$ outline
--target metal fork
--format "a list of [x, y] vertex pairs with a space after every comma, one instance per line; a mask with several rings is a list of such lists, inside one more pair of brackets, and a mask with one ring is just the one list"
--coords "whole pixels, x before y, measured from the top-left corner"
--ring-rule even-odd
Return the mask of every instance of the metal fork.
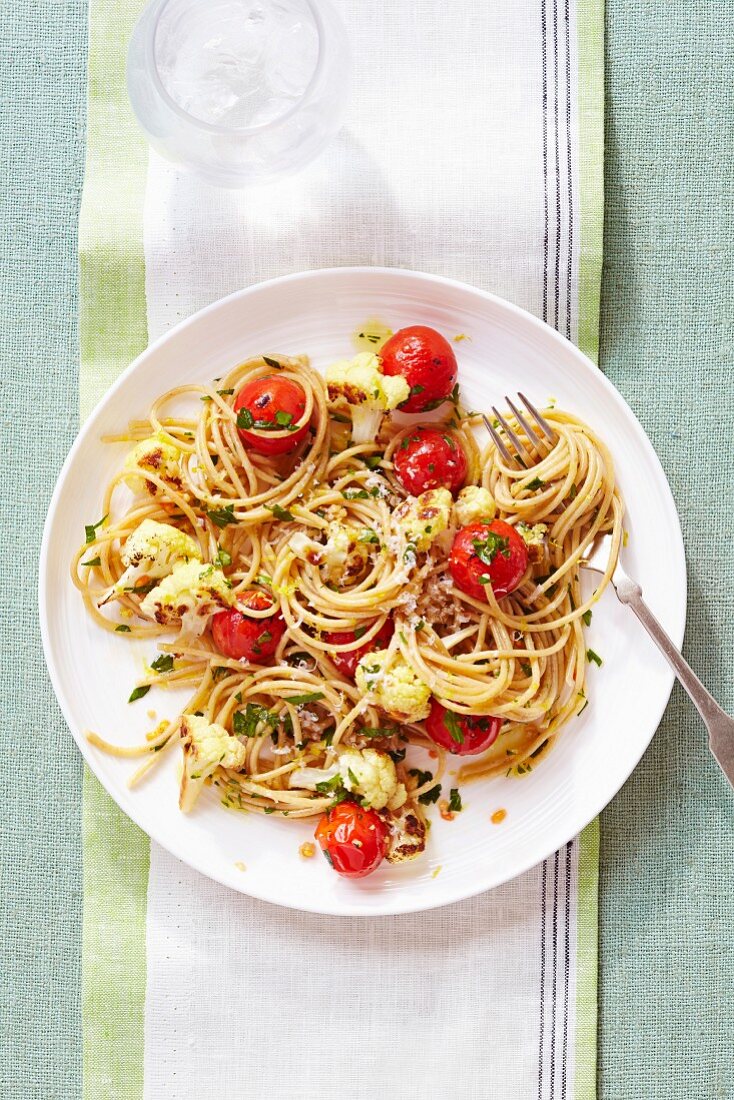
[[[698, 711], [708, 731], [710, 750], [730, 784], [734, 788], [734, 721], [718, 704], [701, 682], [671, 640], [643, 599], [641, 586], [629, 577], [618, 559], [612, 578], [613, 587], [620, 602], [630, 607], [667, 661]], [[609, 533], [597, 537], [588, 549], [580, 564], [587, 569], [602, 574], [606, 571], [611, 551], [612, 537]]]
[[[611, 580], [615, 592], [620, 602], [630, 607], [667, 661], [698, 711], [709, 733], [709, 748], [730, 784], [734, 788], [734, 720], [721, 708], [690, 667], [642, 598], [642, 590], [639, 584], [628, 576], [618, 558]], [[520, 394], [519, 398], [533, 422], [533, 428], [509, 398], [505, 400], [515, 420], [527, 437], [528, 445], [524, 445], [506, 419], [493, 407], [492, 411], [497, 421], [497, 428], [483, 415], [484, 422], [498, 450], [509, 465], [515, 463], [524, 468], [534, 465], [547, 453], [547, 448], [556, 442], [556, 433], [527, 398]], [[612, 535], [604, 534], [596, 537], [580, 562], [581, 567], [602, 575], [606, 572], [612, 549]], [[507, 447], [498, 429], [502, 430], [515, 449], [514, 455]]]
[[[534, 406], [522, 393], [518, 393], [519, 401], [524, 405], [527, 416], [522, 413], [506, 395], [504, 399], [519, 426], [525, 434], [528, 443], [524, 444], [505, 418], [496, 408], [492, 407], [497, 427], [483, 414], [483, 421], [497, 449], [508, 464], [516, 463], [525, 468], [535, 464], [544, 457], [557, 440], [557, 434]], [[515, 449], [515, 454], [509, 451], [498, 429], [503, 431]], [[528, 418], [534, 422], [534, 428], [528, 422]]]

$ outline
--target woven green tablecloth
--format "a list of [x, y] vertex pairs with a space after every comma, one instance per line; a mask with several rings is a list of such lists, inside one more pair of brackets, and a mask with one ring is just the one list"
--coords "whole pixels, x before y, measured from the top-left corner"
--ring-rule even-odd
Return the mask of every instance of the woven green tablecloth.
[[[1, 867], [0, 1096], [5, 1100], [78, 1100], [81, 1086], [80, 969], [81, 912], [80, 759], [56, 707], [45, 673], [35, 616], [35, 570], [42, 523], [56, 473], [77, 429], [76, 220], [83, 173], [86, 5], [78, 0], [16, 0], [0, 16], [1, 281], [4, 455], [1, 463], [4, 563], [0, 575], [3, 609]], [[725, 705], [734, 713], [733, 541], [731, 535], [734, 318], [731, 305], [734, 247], [729, 198], [734, 170], [734, 109], [729, 64], [734, 46], [734, 10], [729, 0], [664, 5], [638, 0], [608, 0], [607, 204], [601, 364], [641, 418], [665, 466], [681, 513], [689, 561], [690, 604], [686, 652]], [[731, 915], [734, 881], [734, 797], [706, 752], [703, 730], [677, 688], [660, 731], [644, 762], [602, 818], [600, 1092], [602, 1098], [709, 1098], [734, 1096], [732, 987], [734, 942]]]

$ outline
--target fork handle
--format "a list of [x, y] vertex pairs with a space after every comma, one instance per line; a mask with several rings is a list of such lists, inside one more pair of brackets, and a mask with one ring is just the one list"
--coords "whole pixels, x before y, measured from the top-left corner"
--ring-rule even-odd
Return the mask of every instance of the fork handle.
[[680, 653], [642, 598], [642, 591], [639, 585], [625, 575], [613, 579], [618, 598], [631, 608], [665, 657], [700, 714], [709, 732], [712, 745], [718, 757], [723, 751], [734, 762], [734, 721], [720, 706], [704, 686]]

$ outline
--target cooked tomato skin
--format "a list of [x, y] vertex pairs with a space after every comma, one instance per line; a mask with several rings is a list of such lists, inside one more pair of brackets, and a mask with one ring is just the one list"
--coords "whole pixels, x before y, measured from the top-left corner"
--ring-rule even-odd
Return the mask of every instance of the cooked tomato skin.
[[487, 750], [496, 740], [502, 725], [502, 718], [482, 715], [470, 716], [455, 715], [463, 741], [454, 739], [445, 723], [446, 709], [434, 698], [431, 702], [431, 709], [425, 724], [426, 732], [431, 740], [451, 753], [462, 756], [475, 755]]
[[[258, 664], [273, 656], [286, 629], [286, 624], [280, 611], [266, 618], [252, 618], [238, 608], [231, 608], [214, 615], [211, 626], [213, 639], [217, 648], [224, 656], [237, 660], [245, 659]], [[260, 590], [244, 592], [238, 599], [239, 607], [256, 611], [263, 611], [272, 607], [276, 601], [270, 593]], [[269, 638], [262, 636], [269, 634]]]
[[383, 860], [388, 848], [388, 829], [380, 817], [373, 809], [365, 809], [351, 801], [343, 801], [330, 809], [321, 819], [315, 831], [315, 837], [334, 870], [345, 877], [360, 878], [371, 874]]
[[[478, 521], [462, 528], [455, 537], [449, 557], [449, 568], [455, 584], [465, 593], [479, 600], [486, 600], [486, 585], [480, 582], [479, 577], [489, 577], [495, 598], [500, 599], [511, 593], [519, 584], [528, 567], [529, 556], [525, 542], [513, 527], [501, 520], [495, 520], [490, 523]], [[486, 540], [489, 532], [507, 540], [507, 556], [502, 552], [497, 552], [489, 565], [478, 558], [473, 542]]]
[[[345, 652], [329, 652], [328, 655], [342, 675], [348, 678], [354, 678], [356, 667], [363, 656], [370, 652], [387, 647], [394, 632], [394, 624], [392, 619], [388, 619], [373, 638], [364, 645], [353, 650]], [[354, 631], [348, 632], [332, 632], [324, 635], [324, 640], [331, 645], [345, 645], [355, 640]]]
[[383, 374], [404, 377], [411, 389], [411, 395], [399, 407], [403, 412], [416, 413], [433, 409], [450, 397], [457, 380], [458, 366], [452, 347], [444, 337], [434, 329], [427, 326], [415, 325], [398, 330], [382, 347], [379, 353]]
[[[234, 409], [236, 413], [246, 407], [254, 421], [266, 421], [274, 424], [279, 431], [283, 429], [277, 425], [276, 414], [280, 412], [288, 414], [292, 417], [290, 424], [296, 424], [304, 415], [306, 404], [306, 394], [302, 387], [294, 380], [277, 375], [271, 375], [246, 383], [235, 398]], [[309, 432], [309, 425], [305, 424], [284, 437], [270, 438], [264, 432], [238, 428], [239, 435], [244, 443], [257, 453], [268, 456], [281, 455], [295, 450]]]
[[451, 432], [443, 432], [430, 426], [421, 426], [407, 434], [392, 455], [397, 478], [408, 493], [417, 496], [430, 489], [445, 488], [455, 494], [463, 486], [467, 471], [467, 458], [462, 446]]

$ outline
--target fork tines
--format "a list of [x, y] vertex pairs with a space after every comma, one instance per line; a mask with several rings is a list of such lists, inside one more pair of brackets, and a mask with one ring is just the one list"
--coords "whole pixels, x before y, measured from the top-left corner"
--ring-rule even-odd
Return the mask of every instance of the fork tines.
[[[508, 464], [517, 463], [526, 468], [544, 457], [543, 445], [553, 445], [556, 440], [556, 435], [552, 428], [535, 407], [523, 394], [519, 392], [518, 399], [524, 406], [529, 419], [534, 422], [535, 428], [531, 427], [528, 421], [509, 397], [505, 396], [505, 401], [517, 423], [537, 453], [533, 453], [530, 446], [521, 441], [504, 416], [493, 406], [492, 411], [496, 419], [496, 426], [492, 424], [487, 416], [483, 413], [483, 421], [497, 449]], [[515, 453], [510, 452], [498, 429], [499, 427], [515, 449]]]

